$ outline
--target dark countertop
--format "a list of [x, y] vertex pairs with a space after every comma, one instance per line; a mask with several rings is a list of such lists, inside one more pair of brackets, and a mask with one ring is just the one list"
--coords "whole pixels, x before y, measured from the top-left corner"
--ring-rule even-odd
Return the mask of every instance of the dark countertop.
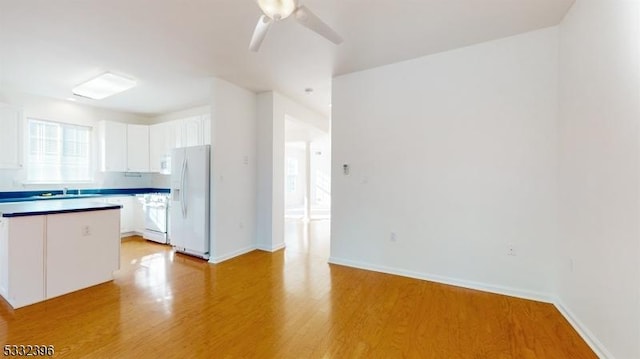
[[66, 213], [119, 209], [123, 206], [120, 205], [96, 202], [89, 199], [78, 199], [76, 200], [58, 200], [36, 201], [12, 203], [0, 203], [0, 213], [2, 217], [13, 217], [30, 216]]
[[118, 189], [70, 189], [66, 195], [62, 195], [62, 190], [48, 190], [0, 192], [0, 203], [17, 202], [28, 202], [44, 200], [78, 199], [83, 198], [90, 198], [112, 196], [131, 196], [150, 193], [169, 193], [169, 189], [163, 188], [122, 188]]

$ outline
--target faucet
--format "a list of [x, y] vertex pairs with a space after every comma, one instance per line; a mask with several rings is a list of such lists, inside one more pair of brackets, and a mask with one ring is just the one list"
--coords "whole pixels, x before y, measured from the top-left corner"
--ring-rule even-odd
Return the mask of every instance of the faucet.
[[68, 191], [68, 187], [64, 187], [63, 189], [63, 193], [62, 194], [66, 196]]

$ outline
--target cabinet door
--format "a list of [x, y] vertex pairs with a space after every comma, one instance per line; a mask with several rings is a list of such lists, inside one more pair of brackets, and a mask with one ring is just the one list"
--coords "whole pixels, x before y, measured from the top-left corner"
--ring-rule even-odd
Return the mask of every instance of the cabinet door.
[[130, 212], [132, 227], [132, 231], [141, 234], [144, 232], [145, 226], [144, 202], [144, 198], [141, 194], [131, 198], [130, 202], [131, 206], [131, 214]]
[[18, 168], [22, 167], [21, 134], [22, 112], [17, 108], [4, 104], [0, 104], [0, 128], [2, 129], [0, 132], [0, 168]]
[[50, 298], [108, 281], [113, 279], [113, 272], [119, 268], [120, 243], [120, 236], [118, 230], [119, 215], [118, 210], [102, 210], [100, 211], [93, 211], [48, 215], [46, 233], [47, 237], [46, 246], [47, 259], [46, 264], [46, 298]]
[[98, 126], [99, 130], [101, 165], [101, 170], [104, 171], [125, 172], [127, 169], [127, 125], [123, 123], [112, 122], [108, 121], [101, 121]]
[[133, 231], [133, 212], [131, 200], [135, 197], [129, 196], [122, 196], [120, 197], [107, 197], [105, 200], [106, 203], [121, 205], [122, 207], [120, 211], [120, 233], [123, 234], [128, 233]]
[[163, 163], [164, 163], [168, 154], [167, 148], [170, 131], [166, 123], [162, 123], [158, 124], [152, 125], [149, 128], [149, 154], [150, 162], [149, 166], [151, 172], [163, 172]]
[[204, 144], [203, 133], [203, 128], [202, 120], [201, 116], [195, 116], [189, 118], [183, 119], [182, 122], [185, 143], [184, 147], [196, 146]]
[[211, 118], [209, 114], [207, 114], [202, 116], [203, 126], [203, 137], [204, 145], [211, 145]]
[[173, 121], [167, 122], [168, 130], [169, 131], [168, 136], [167, 145], [169, 150], [176, 148], [185, 147], [186, 143], [184, 139], [183, 132], [182, 120], [175, 120]]
[[133, 125], [129, 124], [127, 127], [127, 171], [136, 172], [149, 172], [149, 127], [145, 125]]

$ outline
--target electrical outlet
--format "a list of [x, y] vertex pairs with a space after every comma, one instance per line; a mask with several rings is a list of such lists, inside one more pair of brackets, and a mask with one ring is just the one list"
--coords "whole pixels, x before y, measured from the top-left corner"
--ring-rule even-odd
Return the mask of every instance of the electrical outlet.
[[507, 250], [507, 255], [511, 256], [515, 256], [517, 255], [515, 247], [513, 244], [509, 244]]
[[91, 233], [90, 228], [88, 225], [84, 225], [81, 230], [82, 236], [89, 236]]
[[397, 242], [397, 233], [395, 232], [390, 232], [390, 236], [389, 238], [391, 242]]

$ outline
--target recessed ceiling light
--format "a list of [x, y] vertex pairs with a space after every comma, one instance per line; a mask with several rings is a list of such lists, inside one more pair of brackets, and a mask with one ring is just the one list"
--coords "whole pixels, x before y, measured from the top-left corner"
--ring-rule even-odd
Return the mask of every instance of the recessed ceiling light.
[[99, 76], [81, 84], [73, 88], [72, 92], [76, 95], [92, 99], [99, 100], [127, 90], [135, 86], [137, 81], [125, 77], [107, 72]]

